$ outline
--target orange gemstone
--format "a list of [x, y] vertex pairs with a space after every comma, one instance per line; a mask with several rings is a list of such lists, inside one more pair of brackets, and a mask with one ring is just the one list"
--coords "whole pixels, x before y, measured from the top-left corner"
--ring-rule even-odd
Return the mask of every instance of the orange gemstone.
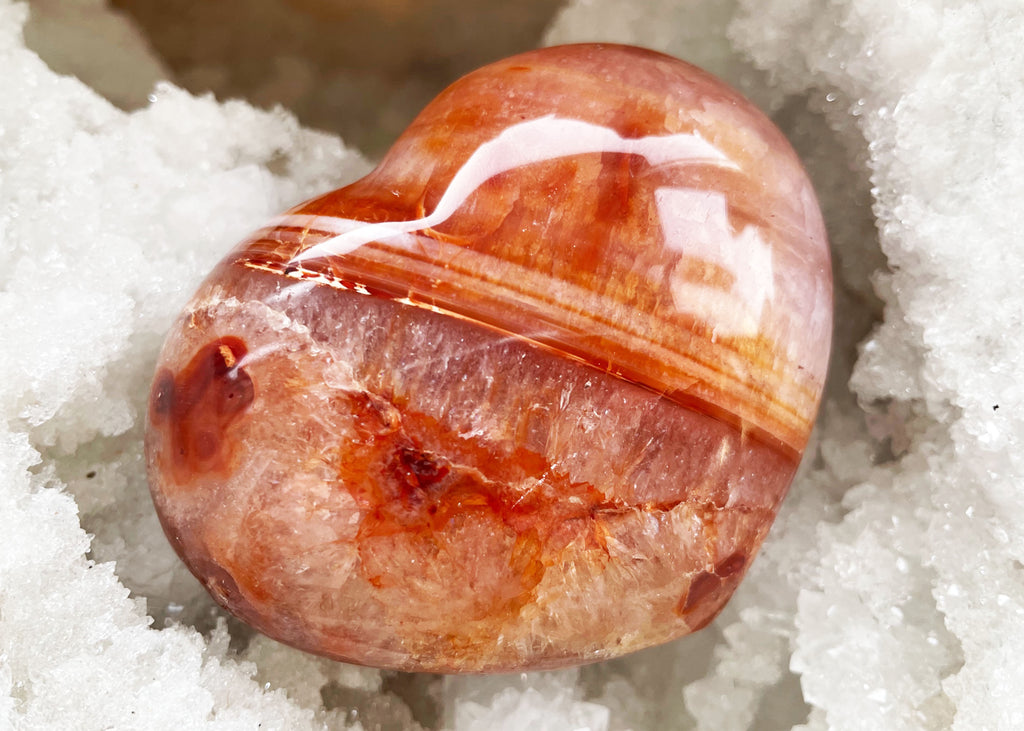
[[379, 667], [447, 672], [552, 668], [609, 658], [680, 636], [707, 624], [728, 600], [767, 533], [810, 433], [823, 386], [831, 331], [831, 275], [824, 227], [810, 183], [785, 139], [760, 112], [713, 77], [676, 59], [636, 48], [583, 44], [530, 52], [483, 68], [455, 83], [425, 109], [368, 177], [285, 213], [230, 254], [204, 283], [166, 341], [152, 393], [147, 448], [152, 493], [165, 530], [179, 554], [223, 606], [268, 635], [314, 653]]

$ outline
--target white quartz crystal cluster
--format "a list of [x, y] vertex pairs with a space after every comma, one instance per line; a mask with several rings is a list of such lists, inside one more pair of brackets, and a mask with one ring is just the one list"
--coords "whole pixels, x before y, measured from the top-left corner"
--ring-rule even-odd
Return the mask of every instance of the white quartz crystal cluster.
[[[149, 502], [141, 454], [142, 420], [152, 368], [162, 335], [205, 271], [241, 236], [290, 204], [359, 176], [368, 164], [333, 137], [301, 130], [288, 114], [191, 96], [169, 85], [152, 86], [164, 69], [132, 26], [97, 0], [0, 1], [0, 729], [551, 729], [1024, 729], [1024, 722], [1024, 319], [1024, 8], [1018, 0], [575, 0], [559, 14], [545, 41], [616, 40], [665, 50], [719, 73], [772, 113], [802, 155], [819, 190], [835, 252], [837, 327], [831, 380], [814, 443], [770, 538], [734, 599], [713, 626], [698, 635], [614, 662], [570, 671], [513, 676], [439, 678], [382, 673], [312, 658], [250, 633], [218, 612], [168, 547]], [[96, 93], [123, 104], [150, 87], [149, 103], [129, 114]]]

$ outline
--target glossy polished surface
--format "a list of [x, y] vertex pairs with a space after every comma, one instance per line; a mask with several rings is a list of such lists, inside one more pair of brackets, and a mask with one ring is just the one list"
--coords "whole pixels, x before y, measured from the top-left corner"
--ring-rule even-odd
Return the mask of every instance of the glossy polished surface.
[[782, 135], [750, 104], [699, 69], [659, 54], [615, 45], [547, 48], [493, 64], [458, 81], [424, 110], [370, 176], [284, 214], [232, 253], [209, 277], [167, 339], [154, 384], [147, 446], [152, 492], [166, 532], [188, 565], [223, 606], [276, 639], [339, 659], [406, 670], [493, 671], [554, 667], [608, 658], [673, 638], [707, 624], [724, 605], [765, 536], [807, 441], [823, 386], [831, 326], [831, 282], [824, 228], [807, 177]]

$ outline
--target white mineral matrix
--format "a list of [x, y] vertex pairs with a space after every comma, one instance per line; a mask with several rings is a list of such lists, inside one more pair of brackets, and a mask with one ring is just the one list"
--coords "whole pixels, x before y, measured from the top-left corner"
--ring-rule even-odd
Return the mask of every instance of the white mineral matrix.
[[[732, 603], [710, 628], [691, 638], [604, 665], [565, 672], [483, 678], [404, 676], [330, 663], [285, 648], [224, 620], [167, 546], [150, 505], [141, 457], [141, 425], [154, 359], [164, 332], [199, 280], [236, 240], [291, 204], [359, 177], [368, 165], [334, 138], [302, 130], [289, 114], [191, 96], [169, 85], [154, 86], [148, 106], [128, 114], [106, 101], [156, 81], [164, 70], [137, 30], [97, 1], [0, 3], [0, 380], [0, 729], [635, 729], [1024, 729], [1024, 482], [1021, 338], [1024, 208], [1024, 9], [1019, 2], [761, 0], [757, 2], [581, 0], [566, 7], [548, 32], [547, 43], [614, 39], [667, 51], [720, 74], [772, 114], [805, 159], [823, 202], [835, 255], [838, 324], [830, 388], [809, 456], [767, 544]], [[22, 40], [28, 12], [34, 17], [24, 34], [50, 64], [88, 57], [75, 69], [85, 81], [57, 75]]]

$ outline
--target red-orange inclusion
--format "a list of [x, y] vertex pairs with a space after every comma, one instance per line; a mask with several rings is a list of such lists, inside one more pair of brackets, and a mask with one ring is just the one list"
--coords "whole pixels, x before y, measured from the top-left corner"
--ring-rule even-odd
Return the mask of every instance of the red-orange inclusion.
[[808, 439], [823, 385], [831, 325], [831, 282], [825, 233], [808, 179], [782, 135], [750, 104], [698, 68], [650, 51], [609, 44], [540, 49], [484, 68], [455, 83], [426, 108], [368, 177], [291, 210], [239, 246], [205, 281], [164, 344], [151, 398], [147, 451], [153, 497], [165, 529], [178, 553], [222, 605], [266, 634], [310, 652], [380, 667], [443, 672], [489, 672], [558, 667], [608, 658], [678, 637], [708, 624], [729, 598], [762, 543]]
[[254, 397], [252, 381], [244, 370], [238, 367], [238, 361], [246, 355], [246, 347], [239, 338], [227, 336], [210, 343], [199, 351], [177, 377], [166, 368], [157, 373], [152, 391], [149, 413], [152, 425], [167, 428], [169, 467], [177, 483], [187, 484], [192, 474], [200, 472], [218, 472], [227, 478], [229, 474], [232, 444], [228, 437], [230, 425], [249, 407]]

